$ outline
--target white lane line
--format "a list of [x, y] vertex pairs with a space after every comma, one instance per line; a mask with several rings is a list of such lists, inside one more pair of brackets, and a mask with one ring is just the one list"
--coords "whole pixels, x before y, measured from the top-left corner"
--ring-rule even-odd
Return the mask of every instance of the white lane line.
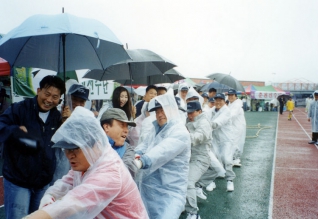
[[[309, 135], [305, 130], [301, 124], [299, 122], [295, 116], [293, 114], [293, 117], [296, 121], [306, 134], [310, 140], [312, 139]], [[318, 151], [318, 145], [314, 144], [314, 145]], [[298, 109], [301, 113], [303, 111], [301, 111]]]
[[273, 204], [274, 186], [275, 169], [276, 159], [276, 152], [277, 144], [278, 128], [278, 124], [279, 120], [278, 113], [277, 114], [277, 118], [276, 131], [276, 135], [274, 149], [273, 161], [272, 168], [271, 182], [270, 191], [269, 207], [268, 212], [268, 219], [272, 219], [273, 209]]
[[298, 168], [284, 167], [275, 167], [279, 169], [283, 169], [298, 170], [307, 170], [318, 171], [318, 168], [315, 169], [311, 168]]
[[293, 114], [293, 117], [302, 129], [308, 137], [311, 141], [311, 138], [308, 134], [307, 132], [299, 122], [295, 116]]

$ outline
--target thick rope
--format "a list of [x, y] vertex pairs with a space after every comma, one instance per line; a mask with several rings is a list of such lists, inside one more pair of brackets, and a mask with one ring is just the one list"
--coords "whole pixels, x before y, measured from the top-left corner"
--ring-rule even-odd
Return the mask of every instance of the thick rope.
[[266, 129], [270, 129], [273, 127], [269, 126], [261, 126], [259, 122], [258, 125], [252, 125], [246, 126], [246, 129], [259, 129], [255, 135], [253, 136], [246, 136], [246, 139], [255, 138], [257, 138], [258, 137], [261, 130]]

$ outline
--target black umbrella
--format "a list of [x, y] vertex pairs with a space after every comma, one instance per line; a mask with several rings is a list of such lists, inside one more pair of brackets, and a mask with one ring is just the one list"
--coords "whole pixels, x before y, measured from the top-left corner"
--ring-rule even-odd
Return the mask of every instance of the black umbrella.
[[217, 91], [217, 93], [220, 93], [228, 91], [228, 89], [232, 89], [228, 86], [223, 84], [218, 83], [220, 82], [215, 81], [207, 84], [206, 84], [199, 89], [200, 91], [205, 92], [209, 91], [210, 88], [215, 88]]
[[242, 91], [245, 92], [245, 90], [241, 83], [236, 79], [230, 75], [228, 74], [219, 73], [216, 73], [212, 74], [207, 76], [207, 77], [220, 83], [221, 84], [223, 84], [229, 86], [229, 87], [234, 89], [238, 91]]
[[132, 80], [133, 81], [127, 80], [114, 80], [117, 82], [124, 85], [130, 85], [128, 84], [137, 85], [147, 85], [165, 83], [172, 83], [176, 81], [184, 79], [185, 77], [175, 69], [170, 69], [163, 74], [161, 75], [154, 75], [143, 77], [138, 77]]
[[177, 66], [167, 59], [149, 50], [141, 49], [137, 49], [135, 50], [126, 50], [132, 60], [117, 63], [111, 66], [104, 70], [94, 69], [87, 72], [82, 78], [88, 78], [102, 81], [107, 80], [126, 81], [127, 79], [130, 83], [121, 83], [124, 84], [131, 84], [135, 83], [134, 81], [141, 78], [145, 78], [149, 76], [159, 75], [162, 76], [165, 72]]

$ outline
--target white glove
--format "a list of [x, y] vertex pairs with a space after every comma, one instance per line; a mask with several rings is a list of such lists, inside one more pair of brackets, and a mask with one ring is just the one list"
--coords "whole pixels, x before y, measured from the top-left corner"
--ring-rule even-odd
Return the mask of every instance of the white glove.
[[135, 163], [139, 170], [140, 168], [141, 170], [142, 164], [142, 163], [139, 159], [135, 159], [134, 161]]
[[50, 194], [45, 194], [41, 200], [40, 202], [39, 209], [43, 208], [44, 207], [55, 202], [56, 201], [54, 197]]
[[216, 124], [218, 123], [212, 123], [212, 128], [215, 129], [216, 129], [218, 125]]

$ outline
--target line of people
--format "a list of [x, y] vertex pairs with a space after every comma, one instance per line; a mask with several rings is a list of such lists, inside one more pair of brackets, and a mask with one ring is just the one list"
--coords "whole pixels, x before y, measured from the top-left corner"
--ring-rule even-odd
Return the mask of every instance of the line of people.
[[[69, 104], [60, 113], [56, 108], [65, 89], [64, 81], [55, 76], [46, 76], [40, 83], [36, 97], [14, 104], [0, 116], [0, 141], [4, 143], [4, 163], [3, 167], [6, 217], [11, 219], [20, 218], [142, 218], [178, 218], [184, 210], [188, 213], [188, 218], [199, 218], [196, 197], [206, 199], [202, 187], [211, 192], [215, 187], [214, 180], [218, 177], [224, 177], [227, 181], [227, 191], [233, 191], [235, 174], [232, 168], [233, 164], [239, 166], [244, 144], [246, 124], [241, 100], [237, 99], [236, 90], [230, 90], [228, 95], [229, 107], [225, 103], [225, 96], [213, 90], [207, 94], [199, 95], [193, 88], [183, 84], [179, 86], [178, 93], [175, 98], [173, 91], [151, 85], [146, 90], [144, 101], [137, 103], [135, 110], [128, 91], [121, 87], [115, 89], [112, 100], [112, 105], [100, 111], [98, 115], [83, 107], [89, 96], [89, 90], [81, 85], [72, 85], [67, 94]], [[157, 97], [157, 91], [163, 94]], [[134, 119], [135, 111], [138, 116]]]

